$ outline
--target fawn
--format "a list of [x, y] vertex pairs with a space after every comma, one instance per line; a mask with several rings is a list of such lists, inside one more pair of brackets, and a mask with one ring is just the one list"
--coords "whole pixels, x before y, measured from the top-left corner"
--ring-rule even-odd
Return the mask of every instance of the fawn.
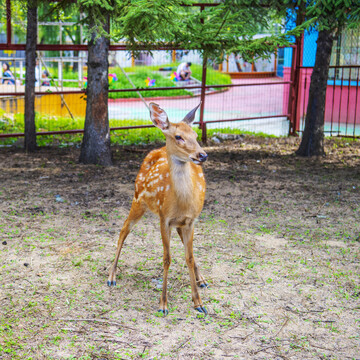
[[155, 126], [161, 129], [166, 138], [166, 146], [150, 152], [143, 161], [135, 182], [135, 192], [130, 212], [120, 232], [114, 263], [109, 270], [108, 286], [116, 286], [116, 269], [121, 250], [125, 239], [131, 229], [148, 209], [158, 215], [160, 219], [160, 226], [164, 252], [163, 259], [164, 272], [162, 292], [159, 309], [164, 315], [168, 315], [167, 302], [167, 278], [171, 261], [170, 250], [170, 239], [172, 226], [176, 228], [185, 248], [185, 254], [190, 276], [191, 288], [195, 309], [202, 313], [207, 314], [207, 310], [203, 305], [196, 285], [206, 288], [207, 284], [194, 260], [193, 249], [194, 221], [199, 215], [203, 207], [205, 195], [206, 183], [201, 165], [208, 157], [196, 140], [197, 134], [190, 126], [194, 120], [196, 111], [200, 104], [188, 113], [180, 123], [170, 123], [166, 112], [154, 103], [149, 103], [150, 117]]

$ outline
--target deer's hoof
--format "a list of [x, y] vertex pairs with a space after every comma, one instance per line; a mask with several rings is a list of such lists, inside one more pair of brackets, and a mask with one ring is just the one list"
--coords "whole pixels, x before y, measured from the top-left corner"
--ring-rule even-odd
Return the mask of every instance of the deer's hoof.
[[208, 287], [208, 284], [206, 283], [201, 283], [200, 286], [200, 288], [203, 288]]
[[159, 309], [158, 312], [164, 314], [162, 315], [167, 316], [169, 312], [167, 309], [163, 310], [164, 309]]
[[196, 307], [195, 310], [203, 314], [207, 315], [208, 313], [205, 307], [203, 306], [198, 306], [200, 307]]
[[112, 281], [108, 280], [107, 283], [107, 284], [109, 287], [112, 286], [116, 286], [116, 281]]

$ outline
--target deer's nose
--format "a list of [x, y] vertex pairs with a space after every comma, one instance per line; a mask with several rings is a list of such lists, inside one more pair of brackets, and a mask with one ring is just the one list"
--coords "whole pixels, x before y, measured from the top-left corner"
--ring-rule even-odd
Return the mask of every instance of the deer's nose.
[[199, 153], [198, 156], [199, 161], [201, 162], [205, 162], [207, 160], [208, 156], [206, 153]]

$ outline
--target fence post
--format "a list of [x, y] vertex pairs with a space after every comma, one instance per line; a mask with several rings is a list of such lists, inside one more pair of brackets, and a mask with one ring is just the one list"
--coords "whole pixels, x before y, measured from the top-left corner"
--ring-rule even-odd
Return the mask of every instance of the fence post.
[[61, 87], [61, 91], [62, 89], [63, 84], [62, 69], [62, 63], [59, 59], [58, 62], [58, 86]]
[[207, 143], [207, 128], [206, 123], [207, 122], [203, 123], [202, 132], [202, 141], [203, 143]]
[[[204, 54], [203, 58], [202, 71], [201, 91], [201, 97], [200, 116], [200, 121], [199, 128], [202, 129], [202, 141], [206, 143], [206, 126], [204, 123], [204, 113], [205, 97], [206, 87], [207, 63], [207, 58]], [[205, 126], [205, 136], [204, 133], [204, 124]]]
[[[200, 117], [200, 124], [199, 126], [202, 131], [202, 142], [206, 142], [207, 141], [206, 130], [206, 125], [203, 120], [204, 118], [205, 95], [206, 89], [206, 85], [207, 65], [207, 57], [204, 53], [203, 58], [202, 71], [201, 92], [201, 96]], [[200, 12], [204, 11], [206, 5], [202, 4], [200, 6]], [[202, 17], [200, 21], [201, 21], [202, 26], [204, 24], [204, 20]]]
[[291, 81], [289, 97], [289, 111], [290, 119], [289, 135], [297, 136], [300, 129], [300, 114], [298, 111], [298, 106], [300, 94], [300, 86], [301, 82], [300, 75], [302, 62], [303, 50], [303, 38], [304, 40], [303, 33], [298, 39], [297, 37], [293, 53], [292, 63], [291, 70]]
[[289, 122], [290, 120], [289, 129], [289, 136], [294, 134], [294, 128], [295, 124], [294, 115], [294, 95], [295, 75], [296, 61], [297, 53], [297, 49], [296, 45], [291, 49], [293, 49], [292, 54], [292, 59], [290, 77], [290, 86], [289, 91], [288, 106]]

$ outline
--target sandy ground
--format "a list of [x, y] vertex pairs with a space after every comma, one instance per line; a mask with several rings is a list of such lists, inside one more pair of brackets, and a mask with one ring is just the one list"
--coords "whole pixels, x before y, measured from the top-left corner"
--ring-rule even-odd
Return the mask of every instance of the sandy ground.
[[74, 148], [44, 148], [30, 156], [17, 149], [0, 149], [0, 198], [0, 359], [360, 359], [360, 281], [360, 143], [344, 139], [326, 141], [326, 158], [302, 159], [293, 155], [299, 139], [273, 139], [246, 137], [241, 141], [205, 147], [210, 159], [204, 166], [208, 188], [205, 206], [195, 229], [195, 256], [210, 286], [199, 291], [210, 315], [202, 317], [193, 309], [188, 275], [182, 243], [174, 231], [171, 247], [173, 261], [169, 272], [169, 298], [170, 314], [164, 318], [157, 314], [162, 274], [162, 249], [158, 220], [148, 213], [127, 238], [119, 263], [117, 288], [106, 287], [108, 271], [114, 256], [117, 237], [129, 209], [136, 175], [142, 160], [151, 148], [113, 148], [114, 166], [107, 168], [77, 164], [79, 150]]

